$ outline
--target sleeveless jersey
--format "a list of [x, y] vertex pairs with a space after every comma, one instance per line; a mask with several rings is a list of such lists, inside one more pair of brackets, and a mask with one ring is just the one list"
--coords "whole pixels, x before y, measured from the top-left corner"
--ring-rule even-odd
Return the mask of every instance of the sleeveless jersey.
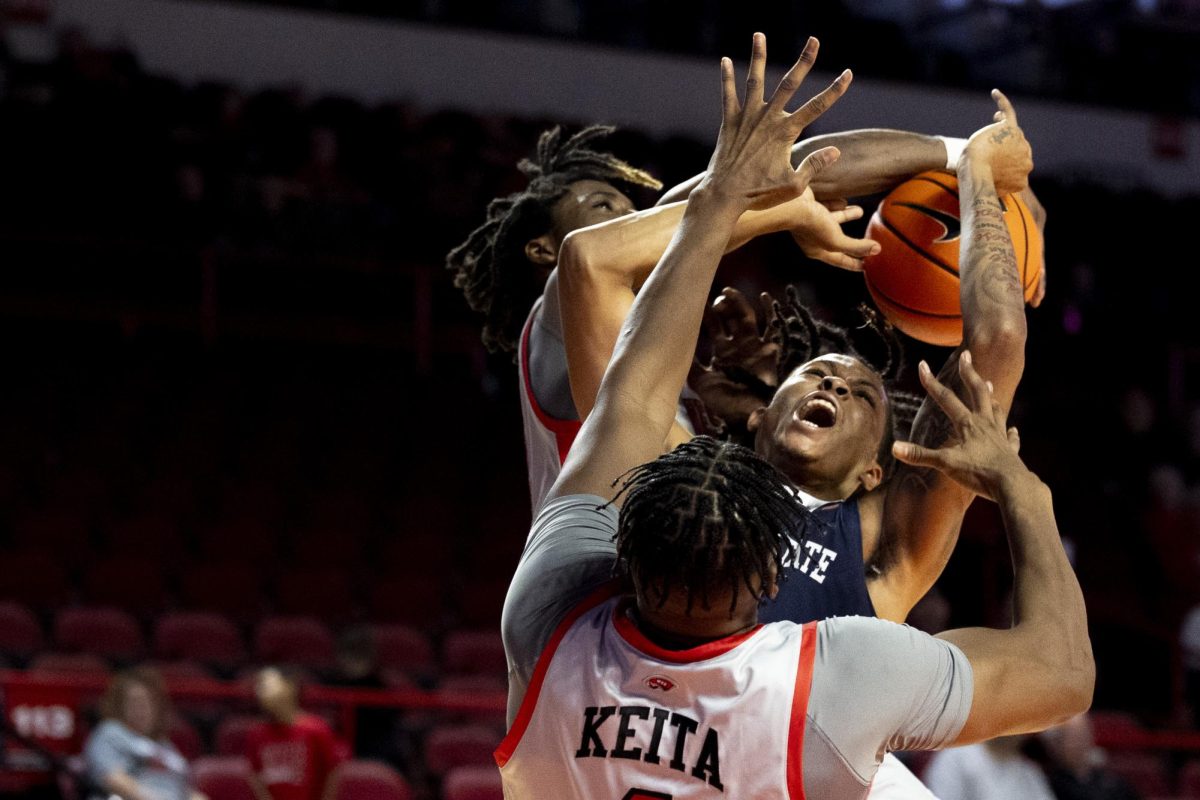
[[[546, 357], [556, 362], [550, 370], [554, 377], [548, 379], [534, 374], [530, 366], [530, 341], [543, 301], [540, 297], [534, 305], [523, 328], [518, 350], [518, 365], [520, 377], [520, 394], [531, 504], [536, 513], [561, 470], [561, 466], [581, 426], [576, 414], [570, 419], [556, 418], [538, 402], [539, 393], [544, 398], [562, 394], [562, 404], [574, 408], [566, 378], [566, 354], [563, 344], [555, 338]], [[676, 416], [676, 422], [693, 435], [697, 428], [691, 416], [691, 407], [700, 400], [685, 386]]]
[[559, 474], [563, 462], [581, 426], [579, 419], [557, 419], [543, 409], [537, 400], [529, 367], [529, 341], [532, 328], [543, 303], [540, 297], [534, 305], [523, 328], [518, 350], [518, 365], [520, 377], [520, 401], [522, 413], [528, 475], [532, 506], [535, 514]]
[[808, 701], [816, 650], [817, 625], [773, 624], [685, 651], [666, 651], [647, 640], [624, 613], [627, 601], [609, 597], [585, 601], [562, 622], [541, 655], [516, 719], [496, 753], [507, 798], [554, 798], [558, 800], [630, 800], [710, 798], [803, 798], [803, 770], [813, 779], [821, 764], [801, 763]]
[[875, 616], [875, 611], [867, 590], [863, 557], [858, 497], [838, 502], [825, 502], [801, 493], [801, 499], [819, 524], [810, 525], [808, 538], [785, 564], [785, 579], [779, 585], [778, 595], [760, 610], [760, 619], [765, 622], [778, 621], [804, 622], [846, 615]]

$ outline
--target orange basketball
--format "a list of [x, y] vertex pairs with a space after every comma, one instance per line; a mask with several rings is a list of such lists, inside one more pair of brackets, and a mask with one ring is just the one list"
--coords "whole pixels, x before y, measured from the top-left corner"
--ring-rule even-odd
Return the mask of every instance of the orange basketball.
[[[959, 291], [959, 265], [960, 225], [958, 187], [955, 175], [933, 170], [917, 176], [895, 188], [882, 202], [868, 224], [867, 236], [881, 244], [881, 253], [865, 260], [864, 274], [869, 292], [878, 308], [896, 327], [916, 339], [936, 345], [955, 346], [962, 342], [962, 322]], [[1038, 284], [1042, 258], [1042, 237], [1026, 204], [1016, 195], [1003, 196], [1004, 218], [1012, 238], [1019, 275], [1027, 302], [1033, 296]]]

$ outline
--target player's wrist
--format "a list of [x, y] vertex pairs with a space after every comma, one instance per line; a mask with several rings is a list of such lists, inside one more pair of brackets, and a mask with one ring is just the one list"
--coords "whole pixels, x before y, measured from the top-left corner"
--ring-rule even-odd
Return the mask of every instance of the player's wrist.
[[736, 219], [748, 208], [749, 204], [746, 198], [730, 191], [719, 183], [712, 183], [705, 181], [692, 190], [689, 196], [687, 211], [693, 214], [697, 213], [716, 218], [726, 217]]

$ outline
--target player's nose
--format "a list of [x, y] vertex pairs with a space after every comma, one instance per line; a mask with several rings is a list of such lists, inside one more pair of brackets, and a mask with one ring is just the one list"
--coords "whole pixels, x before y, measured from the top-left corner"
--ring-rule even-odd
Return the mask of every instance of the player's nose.
[[832, 392], [839, 396], [844, 396], [849, 394], [849, 387], [845, 380], [837, 376], [827, 376], [822, 379], [821, 388], [826, 391]]

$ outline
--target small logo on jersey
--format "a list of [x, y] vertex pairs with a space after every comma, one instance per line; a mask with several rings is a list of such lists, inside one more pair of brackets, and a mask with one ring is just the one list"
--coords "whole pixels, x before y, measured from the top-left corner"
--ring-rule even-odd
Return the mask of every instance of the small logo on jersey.
[[901, 202], [896, 205], [909, 208], [929, 217], [941, 225], [944, 230], [943, 236], [935, 240], [935, 243], [944, 243], [958, 239], [961, 232], [961, 222], [959, 218], [951, 214], [925, 206], [913, 203]]
[[674, 682], [662, 676], [651, 676], [645, 680], [645, 684], [648, 688], [665, 692], [672, 690], [675, 686]]

